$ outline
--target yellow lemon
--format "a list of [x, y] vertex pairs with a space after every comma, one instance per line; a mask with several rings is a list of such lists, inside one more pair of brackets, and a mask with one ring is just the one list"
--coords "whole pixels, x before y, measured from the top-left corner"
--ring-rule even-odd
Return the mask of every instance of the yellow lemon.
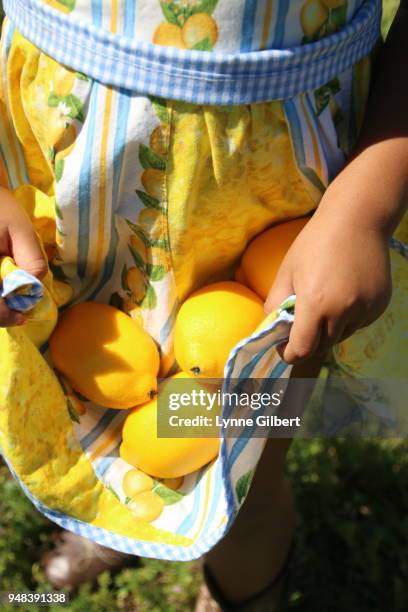
[[152, 338], [138, 323], [121, 311], [111, 306], [92, 302], [85, 302], [72, 306], [63, 313], [50, 340], [50, 347], [53, 364], [67, 379], [73, 388], [90, 400], [103, 406], [121, 409], [129, 408], [146, 401], [156, 392], [159, 366], [159, 356], [157, 348]]
[[303, 31], [306, 36], [313, 37], [319, 30], [328, 18], [329, 12], [327, 7], [319, 0], [307, 0], [301, 10], [300, 18]]
[[264, 300], [265, 300], [272, 286], [281, 264], [288, 250], [295, 239], [307, 222], [309, 218], [302, 218], [276, 225], [256, 237], [250, 244], [243, 255], [240, 267], [241, 272], [245, 280], [245, 284], [258, 294]]
[[133, 297], [136, 302], [140, 302], [143, 298], [146, 292], [146, 283], [144, 275], [142, 271], [139, 268], [134, 267], [127, 269], [126, 278], [126, 282], [128, 287], [131, 292]]
[[185, 48], [182, 36], [181, 28], [174, 24], [163, 22], [156, 29], [153, 35], [152, 43], [159, 45], [175, 47], [180, 48]]
[[[219, 450], [219, 440], [215, 438], [158, 438], [157, 433], [157, 399], [155, 398], [145, 404], [137, 407], [129, 414], [125, 421], [122, 434], [123, 440], [120, 449], [120, 455], [123, 460], [155, 478], [176, 479], [195, 471], [214, 459], [217, 455]], [[189, 379], [195, 378], [190, 374], [182, 372], [166, 380]], [[193, 382], [198, 385], [198, 381]]]
[[55, 144], [54, 147], [58, 154], [59, 159], [67, 157], [71, 152], [75, 146], [76, 138], [76, 131], [75, 126], [72, 124], [65, 129], [61, 136]]
[[182, 304], [176, 320], [174, 346], [176, 359], [182, 370], [204, 377], [222, 378], [225, 364], [232, 349], [239, 341], [251, 334], [264, 318], [263, 303], [259, 297], [249, 289], [236, 282], [229, 281], [212, 284], [195, 292]]
[[127, 298], [123, 301], [122, 309], [125, 312], [135, 320], [140, 326], [144, 326], [143, 314], [142, 308], [133, 301], [133, 299]]
[[130, 469], [125, 475], [123, 479], [122, 484], [123, 491], [127, 497], [132, 498], [136, 497], [139, 493], [153, 489], [154, 482], [152, 478], [139, 470], [135, 469]]
[[168, 142], [169, 132], [169, 127], [162, 124], [155, 128], [151, 134], [149, 143], [151, 148], [158, 156], [163, 157], [167, 155]]
[[164, 220], [162, 212], [154, 208], [144, 208], [140, 213], [138, 217], [138, 222], [143, 230], [149, 237], [152, 240], [160, 238], [163, 232], [163, 228]]
[[145, 491], [140, 493], [126, 506], [131, 509], [135, 517], [141, 520], [151, 522], [158, 518], [163, 510], [164, 506], [164, 500], [152, 491]]
[[248, 283], [244, 273], [241, 266], [236, 270], [235, 275], [235, 281], [246, 286], [248, 286]]
[[148, 194], [160, 201], [163, 197], [165, 181], [165, 173], [161, 170], [151, 168], [147, 168], [143, 173], [141, 177], [141, 181], [144, 188]]
[[75, 72], [69, 71], [62, 67], [58, 67], [54, 79], [54, 90], [56, 95], [64, 97], [70, 94], [72, 90], [75, 83], [76, 77]]
[[208, 40], [211, 46], [214, 46], [218, 37], [218, 29], [216, 23], [212, 17], [206, 13], [196, 13], [188, 18], [185, 23], [182, 30], [182, 37], [186, 47], [191, 48], [202, 41], [206, 39]]

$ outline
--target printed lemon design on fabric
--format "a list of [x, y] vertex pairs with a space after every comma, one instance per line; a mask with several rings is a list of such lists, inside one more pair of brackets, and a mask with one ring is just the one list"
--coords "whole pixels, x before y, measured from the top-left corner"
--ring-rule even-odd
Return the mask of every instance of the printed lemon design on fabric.
[[152, 130], [148, 143], [140, 143], [139, 148], [139, 161], [143, 170], [140, 177], [141, 189], [137, 189], [136, 193], [143, 207], [139, 213], [136, 224], [126, 219], [132, 234], [127, 245], [135, 265], [130, 267], [125, 264], [122, 270], [122, 289], [125, 294], [124, 298], [116, 294], [111, 295], [110, 303], [120, 308], [142, 323], [143, 319], [142, 314], [143, 309], [153, 310], [157, 305], [157, 294], [154, 284], [163, 280], [170, 269], [169, 246], [167, 238], [166, 179], [167, 158], [169, 135], [169, 114], [166, 106], [166, 102], [152, 97], [152, 104], [158, 118], [162, 122]]
[[168, 212], [171, 223], [169, 227], [173, 264], [179, 298], [183, 299], [196, 288], [214, 281], [232, 277], [233, 269], [250, 239], [264, 230], [270, 224], [305, 215], [315, 207], [295, 164], [287, 126], [281, 102], [271, 102], [248, 106], [224, 107], [198, 106], [175, 102], [172, 111], [172, 126], [168, 165]]
[[310, 43], [335, 32], [346, 24], [347, 18], [347, 0], [306, 0], [302, 6], [300, 13], [300, 22], [304, 35], [302, 43]]
[[[336, 98], [341, 90], [340, 78], [336, 77], [314, 91], [316, 117], [320, 115], [328, 107], [337, 135], [339, 148], [347, 155], [353, 150], [359, 134], [363, 120], [370, 82], [371, 64], [370, 57], [361, 59], [353, 68], [353, 80], [351, 101], [352, 105], [349, 119], [346, 118]], [[308, 44], [334, 33], [344, 27], [347, 22], [347, 0], [307, 0], [302, 6], [300, 14], [300, 22], [304, 35], [301, 43]]]
[[11, 85], [9, 90], [10, 94], [10, 104], [15, 126], [23, 147], [29, 170], [30, 182], [46, 193], [50, 193], [54, 185], [54, 180], [60, 181], [64, 168], [64, 159], [73, 149], [76, 138], [84, 119], [83, 101], [73, 92], [79, 81], [88, 81], [87, 77], [69, 70], [41, 52], [18, 33], [14, 33], [9, 59]]
[[212, 51], [218, 39], [218, 28], [212, 14], [217, 5], [218, 0], [161, 0], [160, 3], [162, 11], [166, 21], [159, 24], [153, 35], [152, 43], [164, 46], [171, 46], [183, 49], [191, 49], [205, 51]]
[[406, 378], [407, 364], [403, 357], [407, 343], [406, 335], [401, 334], [401, 329], [406, 329], [408, 322], [408, 311], [407, 306], [408, 286], [407, 259], [391, 248], [391, 263], [393, 283], [393, 293], [390, 304], [382, 316], [373, 323], [353, 334], [350, 338], [334, 347], [333, 352], [336, 361], [344, 371], [359, 378], [374, 379], [384, 379], [384, 372], [392, 373], [392, 378]]

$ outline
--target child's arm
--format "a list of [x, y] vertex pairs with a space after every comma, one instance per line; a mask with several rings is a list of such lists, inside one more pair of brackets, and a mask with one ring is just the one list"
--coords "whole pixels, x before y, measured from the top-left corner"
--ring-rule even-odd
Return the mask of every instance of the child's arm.
[[[0, 188], [0, 257], [6, 255], [12, 256], [18, 266], [29, 272], [38, 278], [42, 278], [47, 273], [47, 265], [41, 250], [35, 233], [29, 219], [10, 192], [4, 189]], [[8, 327], [24, 323], [24, 314], [11, 310], [5, 304], [4, 300], [0, 299], [0, 327]]]
[[408, 10], [401, 5], [382, 51], [359, 144], [348, 164], [327, 189], [315, 214], [289, 250], [267, 300], [266, 308], [269, 312], [291, 293], [297, 294], [296, 315], [288, 343], [281, 348], [281, 356], [290, 364], [327, 351], [332, 345], [346, 338], [358, 329], [371, 323], [383, 312], [389, 301], [391, 293], [388, 241], [408, 206]]

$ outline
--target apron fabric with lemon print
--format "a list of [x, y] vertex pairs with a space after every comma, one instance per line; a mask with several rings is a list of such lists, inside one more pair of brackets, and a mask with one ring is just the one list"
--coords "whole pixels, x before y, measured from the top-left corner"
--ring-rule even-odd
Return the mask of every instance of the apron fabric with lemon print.
[[[6, 18], [3, 28], [1, 51], [0, 140], [0, 184], [11, 190], [30, 216], [47, 255], [50, 270], [44, 280], [46, 302], [36, 307], [39, 335], [56, 323], [57, 310], [79, 301], [94, 300], [115, 305], [141, 323], [161, 347], [161, 377], [177, 371], [173, 350], [173, 328], [179, 306], [193, 290], [214, 281], [231, 278], [249, 241], [270, 225], [306, 215], [314, 211], [329, 181], [338, 173], [357, 138], [368, 93], [371, 61], [367, 56], [320, 88], [286, 100], [231, 106], [200, 105], [133, 94], [127, 90], [106, 86], [51, 59], [21, 35]], [[199, 557], [225, 534], [245, 497], [264, 442], [244, 431], [239, 439], [222, 440], [219, 459], [176, 483], [154, 481], [154, 491], [164, 502], [163, 512], [151, 523], [134, 517], [121, 483], [131, 467], [117, 455], [125, 412], [98, 407], [77, 394], [53, 372], [46, 342], [39, 351], [20, 328], [0, 329], [2, 359], [0, 363], [0, 442], [5, 460], [34, 504], [54, 522], [105, 545], [132, 554], [181, 560]], [[205, 51], [244, 52], [306, 44], [331, 34], [351, 21], [360, 4], [357, 0], [171, 0], [43, 0], [55, 11], [109, 31], [160, 45]], [[341, 376], [379, 376], [390, 364], [392, 373], [404, 377], [401, 355], [405, 349], [399, 323], [403, 321], [408, 285], [405, 250], [398, 244], [392, 252], [395, 297], [381, 320], [335, 349], [334, 367]], [[279, 360], [274, 347], [288, 335], [294, 314], [291, 299], [257, 333], [241, 342], [232, 352], [225, 369], [225, 390], [233, 388], [235, 378], [288, 378], [291, 368]], [[3, 278], [14, 269], [11, 260], [3, 260], [0, 271]], [[407, 238], [402, 223], [397, 238]]]

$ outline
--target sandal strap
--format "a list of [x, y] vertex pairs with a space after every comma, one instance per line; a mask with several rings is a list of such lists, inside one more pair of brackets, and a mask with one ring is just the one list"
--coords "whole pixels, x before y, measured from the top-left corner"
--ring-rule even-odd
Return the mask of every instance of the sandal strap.
[[292, 546], [282, 567], [276, 577], [263, 589], [254, 595], [239, 603], [233, 603], [228, 600], [223, 593], [208, 566], [204, 562], [202, 568], [203, 570], [204, 580], [210, 594], [214, 600], [220, 607], [222, 612], [257, 612], [277, 612], [278, 601], [283, 583], [288, 573], [288, 569], [293, 555], [293, 546]]

